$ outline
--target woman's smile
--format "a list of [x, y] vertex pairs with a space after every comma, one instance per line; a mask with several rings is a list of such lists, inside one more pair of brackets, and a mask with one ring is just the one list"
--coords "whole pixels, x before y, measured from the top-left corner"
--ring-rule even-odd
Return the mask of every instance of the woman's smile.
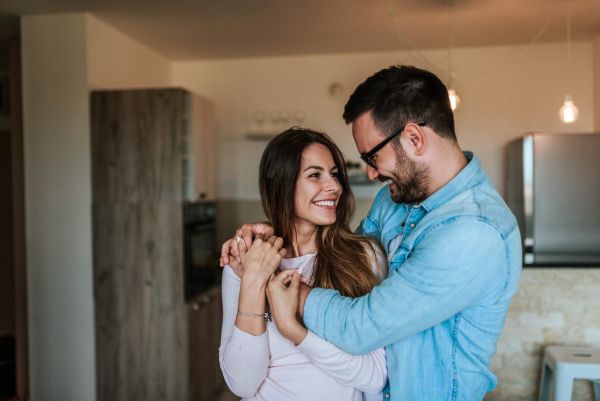
[[296, 224], [307, 225], [314, 227], [334, 224], [336, 220], [336, 209], [342, 189], [338, 179], [338, 169], [328, 148], [321, 144], [315, 143], [306, 148], [302, 155], [300, 174], [297, 180], [295, 197], [296, 209]]
[[334, 211], [337, 205], [337, 199], [332, 199], [330, 200], [322, 200], [314, 201], [313, 203], [318, 206], [321, 207], [328, 209], [333, 209]]

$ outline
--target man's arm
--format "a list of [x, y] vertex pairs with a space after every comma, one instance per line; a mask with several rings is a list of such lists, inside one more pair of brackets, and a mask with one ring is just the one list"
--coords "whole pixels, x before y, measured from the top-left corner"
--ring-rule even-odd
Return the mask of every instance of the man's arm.
[[401, 340], [438, 324], [485, 297], [496, 298], [500, 295], [507, 277], [507, 262], [504, 243], [500, 233], [489, 224], [474, 218], [463, 218], [438, 225], [425, 234], [402, 265], [397, 267], [392, 260], [389, 277], [366, 295], [359, 298], [342, 297], [337, 291], [317, 288], [310, 291], [304, 306], [304, 322], [309, 329], [346, 351], [355, 354], [362, 354]]

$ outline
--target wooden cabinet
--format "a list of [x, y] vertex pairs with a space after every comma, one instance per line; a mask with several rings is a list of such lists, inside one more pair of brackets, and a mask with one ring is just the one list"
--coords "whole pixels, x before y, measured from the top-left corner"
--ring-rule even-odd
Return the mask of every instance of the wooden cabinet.
[[152, 89], [146, 90], [93, 91], [91, 99], [92, 127], [93, 198], [95, 203], [199, 200], [198, 199], [215, 199], [215, 175], [216, 151], [214, 129], [214, 107], [210, 101], [181, 89]]
[[152, 400], [179, 400], [184, 401], [188, 399], [188, 356], [187, 319], [183, 295], [181, 253], [180, 205], [173, 203], [164, 203], [93, 205], [94, 286], [96, 346], [97, 401]]
[[[180, 89], [153, 89], [149, 90], [117, 90], [93, 92], [91, 96], [92, 150], [94, 289], [96, 331], [97, 401], [163, 400], [168, 401], [188, 401], [190, 394], [190, 350], [188, 307], [184, 301], [182, 236], [183, 232], [182, 205], [187, 193], [195, 193], [199, 187], [208, 197], [214, 193], [208, 171], [203, 171], [202, 179], [191, 191], [188, 184], [196, 181], [196, 169], [186, 176], [189, 161], [202, 160], [202, 126], [210, 127], [212, 123], [212, 107], [209, 102]], [[214, 347], [192, 341], [198, 349], [194, 355], [201, 355], [200, 349], [211, 351]], [[189, 142], [195, 145], [197, 153], [190, 157]], [[207, 341], [214, 341], [214, 334], [210, 334]], [[216, 320], [217, 310], [209, 316]], [[206, 386], [216, 383], [214, 377]]]
[[190, 401], [212, 401], [224, 389], [224, 380], [218, 362], [218, 352], [222, 319], [221, 288], [213, 288], [193, 299], [188, 308], [189, 322], [190, 362]]
[[198, 96], [186, 96], [186, 106], [188, 122], [184, 131], [185, 138], [183, 146], [184, 170], [183, 196], [185, 200], [192, 201], [204, 199], [216, 199], [216, 141], [214, 128], [214, 106], [210, 101]]

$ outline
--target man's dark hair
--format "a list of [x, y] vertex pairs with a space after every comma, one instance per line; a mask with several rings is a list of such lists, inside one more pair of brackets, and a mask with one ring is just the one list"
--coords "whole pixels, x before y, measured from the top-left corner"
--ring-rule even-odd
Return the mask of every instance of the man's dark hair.
[[403, 128], [406, 123], [424, 120], [430, 128], [440, 136], [456, 141], [454, 126], [454, 120], [446, 87], [440, 79], [431, 72], [411, 66], [392, 66], [374, 74], [357, 87], [345, 106], [343, 117], [346, 123], [351, 123], [366, 112], [371, 112], [376, 127], [388, 137]]

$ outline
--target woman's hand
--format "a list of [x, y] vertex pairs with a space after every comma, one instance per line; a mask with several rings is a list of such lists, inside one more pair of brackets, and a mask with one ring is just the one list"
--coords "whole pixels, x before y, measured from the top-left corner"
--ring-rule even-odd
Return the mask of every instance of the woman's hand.
[[266, 284], [270, 277], [278, 267], [282, 259], [285, 255], [286, 251], [283, 247], [283, 238], [272, 236], [266, 241], [262, 239], [262, 234], [258, 234], [251, 246], [247, 249], [244, 241], [240, 241], [238, 245], [240, 253], [240, 263], [243, 269], [242, 277], [242, 281], [249, 281]]
[[303, 341], [307, 334], [307, 329], [300, 323], [296, 317], [298, 306], [298, 300], [299, 288], [301, 277], [297, 270], [286, 270], [274, 275], [270, 278], [267, 290], [267, 296], [271, 309], [271, 314], [276, 325], [279, 331], [283, 336], [297, 345]]
[[237, 274], [241, 277], [241, 267], [239, 270], [236, 266], [239, 265], [240, 259], [239, 243], [243, 240], [246, 249], [250, 247], [252, 243], [253, 237], [259, 234], [263, 234], [263, 239], [269, 239], [274, 234], [272, 226], [268, 223], [256, 223], [252, 224], [244, 224], [241, 228], [237, 229], [234, 237], [226, 241], [222, 244], [220, 260], [220, 266], [223, 267], [227, 264], [233, 267]]

